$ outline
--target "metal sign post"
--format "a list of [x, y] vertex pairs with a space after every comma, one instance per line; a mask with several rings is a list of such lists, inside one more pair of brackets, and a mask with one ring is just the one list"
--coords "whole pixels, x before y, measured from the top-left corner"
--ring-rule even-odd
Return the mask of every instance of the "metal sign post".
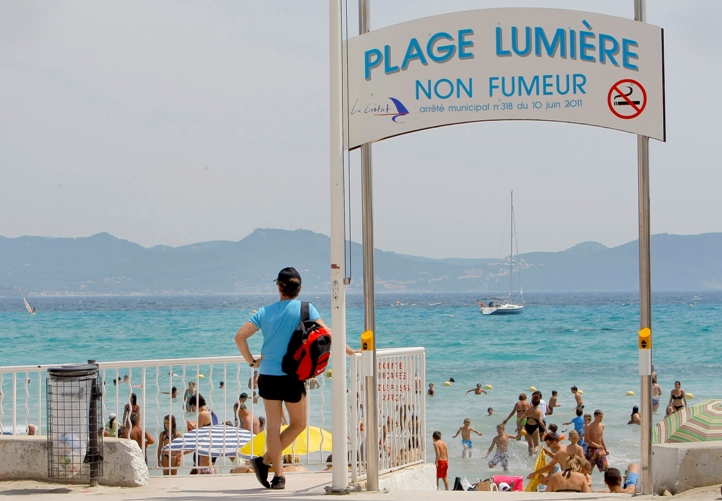
[[[641, 450], [642, 494], [651, 496], [653, 487], [652, 476], [652, 407], [651, 403], [652, 373], [651, 303], [651, 254], [649, 176], [649, 138], [642, 135], [637, 135], [638, 163], [639, 249], [640, 303], [640, 358], [639, 365], [641, 392]], [[645, 22], [646, 16], [646, 0], [635, 0], [634, 5], [636, 22]], [[645, 333], [645, 340], [641, 335]]]
[[[361, 144], [362, 200], [362, 234], [364, 278], [364, 306], [365, 310], [364, 325], [365, 330], [375, 332], [375, 298], [373, 220], [372, 143]], [[372, 355], [372, 372], [366, 379], [367, 406], [366, 411], [367, 491], [378, 491], [378, 456], [376, 452], [379, 431], [378, 426], [377, 383], [377, 368], [376, 345], [373, 342]], [[359, 29], [361, 35], [370, 31], [370, 0], [359, 0]]]
[[[346, 314], [345, 299], [346, 281], [344, 209], [344, 192], [343, 161], [344, 157], [343, 130], [342, 87], [341, 80], [343, 64], [341, 42], [342, 37], [340, 0], [329, 0], [330, 90], [330, 154], [331, 238], [331, 319], [333, 331], [332, 360], [334, 371], [332, 382], [332, 400], [334, 408], [339, 410], [332, 413], [332, 432], [334, 437], [346, 437], [348, 428], [346, 412], [347, 407], [346, 342]], [[331, 492], [343, 494], [348, 484], [347, 475], [348, 448], [346, 440], [335, 440], [332, 447], [333, 461]]]

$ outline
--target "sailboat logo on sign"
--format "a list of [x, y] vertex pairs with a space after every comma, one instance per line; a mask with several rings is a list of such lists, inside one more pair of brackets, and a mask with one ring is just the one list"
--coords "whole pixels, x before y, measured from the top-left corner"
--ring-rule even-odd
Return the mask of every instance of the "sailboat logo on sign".
[[612, 113], [619, 118], [627, 120], [635, 118], [641, 115], [645, 108], [647, 103], [647, 96], [646, 91], [642, 85], [635, 80], [629, 79], [625, 79], [619, 81], [612, 86], [608, 94], [608, 106]]
[[[375, 116], [391, 116], [393, 122], [398, 123], [402, 122], [397, 122], [397, 118], [402, 117], [409, 114], [408, 110], [401, 101], [393, 97], [389, 97], [396, 109], [396, 113], [376, 113]], [[391, 106], [387, 106], [386, 110], [390, 111]]]

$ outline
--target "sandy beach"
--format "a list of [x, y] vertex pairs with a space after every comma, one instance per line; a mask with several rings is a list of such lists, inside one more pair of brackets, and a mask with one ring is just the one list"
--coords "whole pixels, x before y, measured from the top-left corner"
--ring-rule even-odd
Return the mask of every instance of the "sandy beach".
[[[331, 484], [331, 473], [312, 473], [296, 474], [290, 473], [288, 477], [287, 489], [283, 491], [274, 491], [261, 488], [253, 475], [180, 476], [173, 478], [152, 477], [148, 487], [128, 488], [97, 486], [56, 484], [33, 481], [0, 481], [0, 496], [5, 500], [18, 500], [51, 499], [62, 496], [67, 499], [100, 498], [104, 501], [152, 499], [156, 501], [169, 500], [227, 499], [241, 496], [245, 499], [293, 499], [300, 498], [315, 500], [327, 499], [324, 488]], [[623, 498], [628, 496], [608, 493], [533, 493], [519, 492], [489, 493], [449, 491], [394, 491], [388, 492], [353, 492], [348, 497], [356, 501], [372, 501], [381, 500], [408, 501], [458, 499], [462, 496], [475, 499], [504, 499], [514, 501], [525, 501], [550, 499], [589, 500], [594, 499]], [[695, 500], [713, 500], [722, 499], [719, 486], [709, 486], [688, 491], [672, 497], [676, 499]], [[652, 499], [652, 496], [635, 496], [635, 499]]]

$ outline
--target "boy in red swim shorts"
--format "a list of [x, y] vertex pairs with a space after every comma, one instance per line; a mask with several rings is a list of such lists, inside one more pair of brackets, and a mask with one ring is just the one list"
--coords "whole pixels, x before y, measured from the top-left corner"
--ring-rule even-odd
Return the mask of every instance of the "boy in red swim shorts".
[[445, 490], [449, 491], [448, 476], [448, 451], [447, 444], [441, 440], [441, 431], [434, 431], [432, 435], [435, 454], [435, 463], [437, 471], [437, 490], [439, 487], [439, 479], [443, 480], [445, 488]]

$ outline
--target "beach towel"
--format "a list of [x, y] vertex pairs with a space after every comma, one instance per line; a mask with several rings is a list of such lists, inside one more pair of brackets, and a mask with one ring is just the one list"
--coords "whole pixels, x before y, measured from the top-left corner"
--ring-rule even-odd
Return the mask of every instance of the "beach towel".
[[[525, 492], [537, 492], [539, 485], [540, 485], [539, 476], [537, 475], [532, 478], [524, 489]], [[535, 471], [547, 465], [546, 456], [542, 448], [539, 453], [536, 460], [533, 471]]]
[[512, 491], [523, 491], [523, 476], [494, 475], [493, 479], [499, 488], [500, 492], [502, 489], [501, 483], [507, 483]]

